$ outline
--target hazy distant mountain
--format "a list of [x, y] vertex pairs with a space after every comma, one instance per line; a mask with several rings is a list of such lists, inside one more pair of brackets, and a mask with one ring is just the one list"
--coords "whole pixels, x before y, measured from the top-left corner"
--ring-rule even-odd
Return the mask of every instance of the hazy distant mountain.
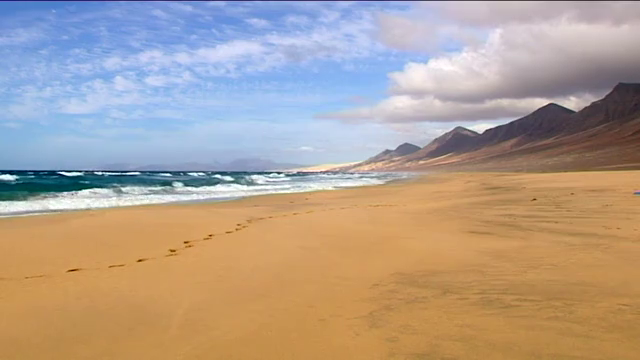
[[365, 161], [366, 163], [383, 161], [392, 159], [397, 157], [404, 156], [408, 155], [417, 151], [420, 150], [420, 147], [409, 143], [403, 143], [393, 150], [386, 149], [380, 153], [373, 157]]
[[151, 164], [142, 166], [123, 163], [113, 164], [108, 164], [95, 169], [96, 170], [119, 171], [260, 171], [283, 170], [294, 168], [304, 167], [306, 165], [284, 163], [280, 163], [265, 159], [255, 158], [248, 158], [246, 159], [239, 159], [226, 163], [213, 162], [211, 163], [203, 163], [191, 162], [172, 164]]
[[374, 164], [386, 162], [398, 158], [414, 153], [422, 148], [413, 144], [407, 143], [403, 143], [393, 150], [387, 149], [376, 155], [360, 163], [343, 167], [337, 168], [337, 170], [342, 171], [347, 171], [356, 166], [365, 166], [370, 164]]
[[193, 162], [186, 162], [188, 163], [170, 164], [156, 164], [140, 166], [135, 168], [135, 170], [140, 171], [205, 171], [214, 171], [218, 170], [220, 165], [217, 163], [208, 164]]

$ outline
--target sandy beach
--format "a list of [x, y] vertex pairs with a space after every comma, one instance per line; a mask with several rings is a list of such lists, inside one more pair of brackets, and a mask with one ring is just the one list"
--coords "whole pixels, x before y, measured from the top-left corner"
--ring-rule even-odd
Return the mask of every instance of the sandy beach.
[[48, 359], [363, 359], [638, 359], [640, 346], [640, 197], [632, 194], [640, 188], [639, 171], [539, 174], [438, 174], [400, 183], [335, 191], [264, 196], [217, 204], [161, 205], [76, 212], [51, 215], [0, 219], [0, 360]]

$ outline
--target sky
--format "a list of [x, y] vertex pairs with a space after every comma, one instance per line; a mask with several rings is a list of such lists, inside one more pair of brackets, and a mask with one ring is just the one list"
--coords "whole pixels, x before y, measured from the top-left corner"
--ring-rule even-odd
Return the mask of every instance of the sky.
[[421, 145], [458, 125], [480, 131], [519, 118], [552, 101], [577, 111], [597, 99], [619, 82], [640, 82], [640, 2], [258, 2], [0, 2], [0, 129], [0, 169], [91, 168], [110, 163], [153, 164], [191, 162], [224, 162], [239, 158], [256, 157], [297, 164], [343, 163], [361, 160], [406, 141]]

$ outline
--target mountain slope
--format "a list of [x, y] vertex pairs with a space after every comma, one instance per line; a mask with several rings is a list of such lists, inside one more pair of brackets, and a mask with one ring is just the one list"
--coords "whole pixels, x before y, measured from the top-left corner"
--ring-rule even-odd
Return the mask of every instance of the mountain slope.
[[546, 105], [526, 116], [503, 125], [490, 129], [479, 135], [474, 136], [457, 128], [439, 138], [414, 154], [398, 158], [394, 162], [379, 163], [375, 170], [417, 170], [421, 169], [474, 170], [543, 170], [584, 169], [609, 167], [630, 168], [640, 168], [640, 84], [620, 83], [606, 96], [577, 112], [553, 103]]
[[418, 160], [420, 159], [436, 157], [459, 151], [466, 148], [471, 140], [479, 135], [478, 133], [469, 129], [459, 126], [452, 130], [438, 137], [421, 149], [413, 154], [411, 157], [407, 157], [406, 161]]
[[339, 169], [343, 171], [352, 170], [359, 167], [361, 171], [368, 167], [375, 164], [382, 163], [401, 157], [409, 155], [418, 151], [422, 148], [413, 144], [407, 143], [403, 143], [393, 150], [386, 149], [380, 153], [362, 162], [345, 168]]

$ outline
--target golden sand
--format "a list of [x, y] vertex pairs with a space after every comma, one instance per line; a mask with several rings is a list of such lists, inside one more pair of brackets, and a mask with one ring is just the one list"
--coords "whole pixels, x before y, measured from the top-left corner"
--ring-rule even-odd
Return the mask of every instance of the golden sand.
[[17, 218], [0, 219], [0, 359], [294, 359], [298, 360], [325, 359], [640, 359], [640, 197], [632, 194], [640, 185], [640, 172], [591, 172], [551, 174], [455, 174], [427, 176], [411, 182], [337, 191], [257, 197], [227, 203], [136, 207]]

